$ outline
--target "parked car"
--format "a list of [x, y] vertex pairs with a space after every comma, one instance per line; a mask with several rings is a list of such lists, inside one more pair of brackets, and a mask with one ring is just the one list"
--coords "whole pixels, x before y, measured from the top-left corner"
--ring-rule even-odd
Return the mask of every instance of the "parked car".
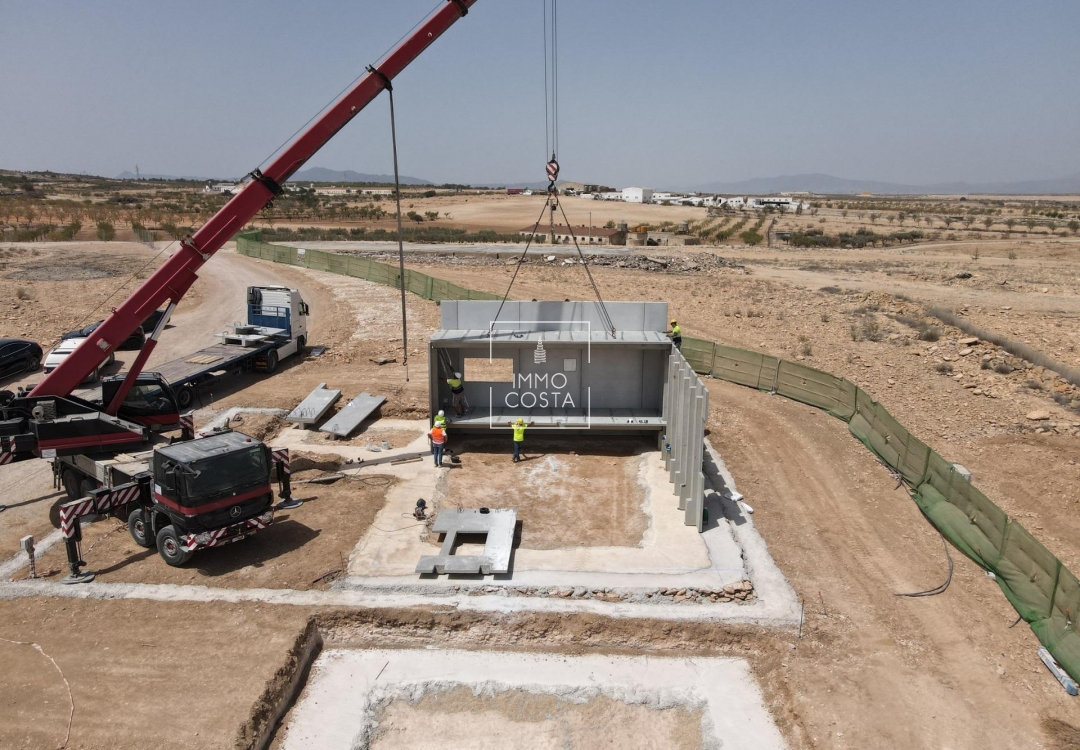
[[[44, 370], [46, 374], [50, 373], [64, 361], [86, 338], [64, 338], [56, 347], [47, 354], [44, 361]], [[93, 382], [99, 378], [102, 370], [115, 362], [115, 357], [111, 352], [106, 361], [88, 376], [84, 382]]]
[[0, 377], [5, 378], [29, 371], [36, 371], [40, 365], [43, 357], [42, 348], [35, 342], [24, 340], [8, 338], [1, 338], [0, 343]]
[[[140, 350], [145, 342], [145, 334], [143, 328], [139, 327], [126, 339], [121, 344], [117, 349], [124, 350]], [[80, 339], [90, 337], [93, 333], [104, 321], [99, 321], [80, 329], [70, 331], [62, 335], [61, 340]]]

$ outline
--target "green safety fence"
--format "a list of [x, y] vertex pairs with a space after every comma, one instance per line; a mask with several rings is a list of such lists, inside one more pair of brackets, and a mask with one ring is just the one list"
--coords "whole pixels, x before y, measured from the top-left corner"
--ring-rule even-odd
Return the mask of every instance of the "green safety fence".
[[[397, 266], [373, 260], [318, 250], [302, 250], [262, 242], [257, 231], [237, 235], [237, 252], [246, 256], [359, 278], [369, 281], [397, 288], [401, 285], [400, 271]], [[414, 270], [405, 269], [405, 287], [407, 291], [428, 300], [487, 300], [502, 299], [497, 295], [470, 289]]]
[[[850, 432], [906, 482], [923, 514], [947, 540], [981, 567], [993, 573], [1005, 596], [1067, 673], [1080, 682], [1080, 581], [1016, 520], [1010, 518], [946, 460], [903, 427], [880, 403], [849, 381], [810, 367], [757, 352], [717, 344], [711, 341], [684, 337], [681, 352], [697, 373], [773, 393], [822, 409], [847, 423]], [[261, 242], [257, 232], [237, 235], [237, 251], [243, 255], [356, 277], [395, 287], [401, 285], [398, 267], [376, 261], [316, 250], [301, 250]], [[498, 295], [472, 290], [417, 271], [406, 270], [405, 289], [428, 300], [500, 300]]]
[[1075, 576], [1017, 521], [992, 502], [948, 461], [912, 434], [867, 393], [845, 379], [806, 366], [754, 352], [722, 346], [709, 341], [684, 337], [681, 350], [698, 373], [771, 392], [824, 410], [848, 423], [849, 431], [912, 487], [912, 496], [929, 521], [958, 549], [987, 571], [992, 571], [1002, 592], [1072, 679], [1080, 680], [1080, 584]]

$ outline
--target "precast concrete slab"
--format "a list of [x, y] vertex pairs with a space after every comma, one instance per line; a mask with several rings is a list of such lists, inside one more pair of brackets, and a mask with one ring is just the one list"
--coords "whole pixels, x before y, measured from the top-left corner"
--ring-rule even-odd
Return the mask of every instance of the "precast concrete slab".
[[[516, 521], [516, 512], [511, 509], [457, 509], [440, 510], [432, 527], [433, 532], [446, 535], [437, 555], [424, 555], [414, 569], [417, 574], [503, 574], [509, 571]], [[454, 555], [453, 550], [459, 534], [482, 534], [486, 536], [482, 555]]]
[[[700, 746], [704, 748], [749, 748], [767, 750], [785, 748], [783, 739], [764, 703], [763, 697], [746, 660], [731, 658], [699, 658], [689, 659], [595, 655], [579, 656], [429, 649], [361, 650], [332, 649], [322, 652], [313, 664], [308, 681], [288, 719], [281, 725], [279, 736], [283, 750], [317, 747], [332, 750], [376, 746], [389, 727], [379, 726], [385, 707], [398, 700], [414, 703], [427, 696], [465, 687], [478, 696], [496, 697], [511, 691], [557, 696], [578, 704], [602, 696], [622, 704], [658, 711], [683, 708], [700, 711]], [[486, 737], [480, 710], [475, 717], [470, 747], [534, 748], [541, 739], [530, 735]], [[589, 746], [605, 746], [614, 729], [601, 718], [589, 731]], [[421, 738], [439, 748], [438, 738]], [[396, 732], [408, 732], [410, 727], [396, 727]]]
[[319, 428], [321, 432], [325, 432], [340, 438], [347, 438], [366, 419], [380, 407], [387, 399], [383, 396], [376, 396], [366, 392], [363, 392], [353, 399], [332, 418]]
[[319, 421], [339, 399], [341, 395], [341, 391], [337, 389], [329, 389], [326, 383], [321, 383], [286, 416], [286, 421], [307, 427], [311, 427]]

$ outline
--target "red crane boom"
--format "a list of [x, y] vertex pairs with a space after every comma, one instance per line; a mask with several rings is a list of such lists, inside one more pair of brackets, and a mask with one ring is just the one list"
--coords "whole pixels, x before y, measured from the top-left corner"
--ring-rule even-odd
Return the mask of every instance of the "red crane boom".
[[[251, 180], [196, 233], [182, 241], [179, 249], [126, 300], [110, 314], [94, 333], [31, 391], [30, 396], [67, 396], [82, 382], [155, 310], [165, 303], [176, 304], [196, 280], [198, 269], [282, 190], [281, 185], [369, 103], [422, 52], [468, 11], [477, 0], [448, 0], [447, 4], [435, 12], [324, 113], [263, 170], [251, 172]], [[145, 350], [133, 365], [124, 384], [130, 386], [149, 354]], [[153, 348], [152, 339], [147, 341], [147, 347]], [[123, 400], [122, 392], [116, 403]]]

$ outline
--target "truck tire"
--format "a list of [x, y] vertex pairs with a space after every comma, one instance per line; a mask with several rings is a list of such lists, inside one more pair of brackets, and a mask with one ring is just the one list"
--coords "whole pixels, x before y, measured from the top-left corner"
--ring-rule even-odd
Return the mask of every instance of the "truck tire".
[[276, 351], [270, 351], [266, 357], [265, 371], [267, 374], [271, 374], [276, 371], [279, 361], [278, 355]]
[[149, 522], [144, 511], [140, 507], [130, 512], [128, 516], [128, 528], [132, 538], [141, 547], [148, 548], [154, 546], [154, 541], [152, 536]]
[[62, 475], [62, 482], [65, 493], [69, 500], [78, 500], [83, 496], [80, 494], [81, 477], [74, 469], [66, 468]]
[[192, 405], [194, 401], [194, 391], [193, 387], [189, 385], [185, 385], [176, 392], [177, 407], [182, 411], [189, 409]]
[[173, 525], [167, 525], [159, 531], [156, 538], [158, 551], [163, 560], [171, 567], [179, 567], [186, 563], [191, 557], [193, 553], [184, 550], [182, 543]]

